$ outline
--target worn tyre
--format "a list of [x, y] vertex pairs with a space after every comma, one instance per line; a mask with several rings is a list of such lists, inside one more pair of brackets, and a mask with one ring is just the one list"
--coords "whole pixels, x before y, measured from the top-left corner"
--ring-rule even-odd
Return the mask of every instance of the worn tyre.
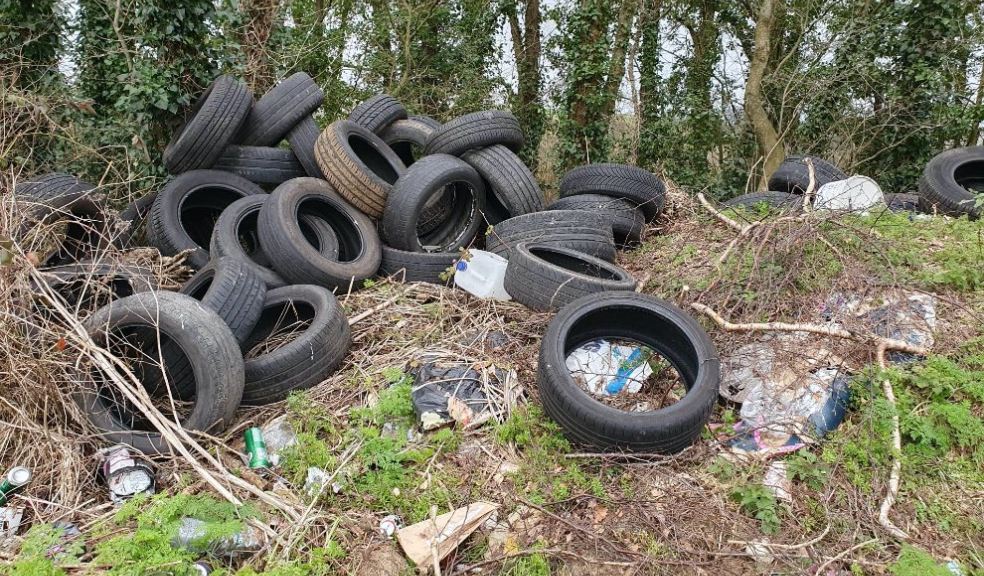
[[297, 72], [280, 82], [260, 98], [251, 108], [239, 132], [238, 141], [242, 145], [263, 147], [276, 145], [300, 122], [320, 107], [324, 100], [324, 92], [306, 72]]
[[644, 215], [631, 202], [598, 194], [583, 194], [559, 199], [549, 206], [546, 210], [572, 210], [593, 212], [603, 216], [610, 221], [617, 246], [622, 247], [630, 247], [640, 242], [646, 225]]
[[920, 208], [926, 213], [939, 213], [955, 216], [966, 214], [972, 219], [978, 219], [984, 211], [984, 161], [984, 147], [977, 146], [949, 150], [935, 156], [927, 165], [919, 182]]
[[170, 143], [166, 146], [163, 157], [165, 167], [171, 174], [178, 174], [191, 170], [211, 167], [227, 145], [231, 143], [248, 115], [252, 104], [252, 96], [245, 84], [229, 75], [224, 75], [217, 78], [205, 91], [188, 114], [186, 122], [178, 129]]
[[327, 179], [342, 197], [371, 218], [379, 218], [382, 214], [392, 187], [407, 169], [392, 150], [377, 136], [365, 128], [351, 121], [336, 121], [327, 128], [318, 139], [315, 151], [318, 162]]
[[449, 272], [460, 257], [459, 252], [410, 252], [384, 246], [382, 248], [382, 257], [378, 275], [382, 277], [389, 277], [407, 282], [423, 282], [448, 285], [450, 276]]
[[422, 155], [422, 151], [429, 137], [441, 125], [432, 119], [422, 116], [415, 116], [410, 118], [398, 120], [389, 125], [379, 133], [380, 138], [391, 147], [407, 168], [412, 164]]
[[885, 203], [889, 210], [895, 212], [909, 212], [916, 213], [920, 212], [920, 204], [921, 196], [916, 194], [898, 193], [888, 193], [884, 195]]
[[402, 103], [387, 94], [379, 94], [368, 99], [355, 106], [350, 113], [348, 120], [364, 127], [371, 132], [378, 134], [396, 122], [408, 118], [408, 113]]
[[516, 152], [523, 148], [524, 138], [519, 122], [513, 114], [507, 111], [492, 110], [467, 114], [451, 120], [435, 130], [428, 140], [424, 150], [425, 155], [441, 153], [458, 156], [470, 150], [501, 144]]
[[[482, 223], [481, 214], [485, 205], [485, 184], [476, 170], [463, 160], [444, 154], [434, 154], [423, 158], [408, 169], [393, 188], [386, 205], [380, 225], [381, 236], [388, 246], [409, 252], [452, 252], [468, 245], [475, 237]], [[421, 214], [432, 199], [444, 194], [446, 190], [453, 190], [452, 208], [450, 215], [442, 225], [423, 239], [418, 233], [418, 226], [421, 220]]]
[[325, 175], [317, 161], [315, 153], [315, 145], [320, 134], [320, 130], [316, 121], [309, 115], [299, 121], [287, 134], [287, 139], [291, 149], [304, 169], [306, 174], [311, 177], [325, 179]]
[[117, 240], [118, 245], [124, 248], [134, 247], [138, 245], [140, 230], [146, 220], [157, 197], [158, 192], [151, 192], [129, 203], [119, 214], [119, 219], [124, 223], [124, 227]]
[[[83, 312], [91, 311], [111, 302], [134, 294], [158, 289], [158, 283], [152, 271], [144, 266], [124, 264], [112, 264], [95, 261], [84, 261], [79, 263], [55, 266], [39, 270], [39, 275], [53, 291], [61, 296], [72, 310]], [[41, 287], [36, 280], [31, 279], [32, 290], [36, 293], [41, 293]]]
[[229, 145], [225, 149], [212, 168], [228, 172], [241, 176], [254, 183], [269, 185], [278, 185], [290, 179], [305, 176], [306, 172], [295, 155], [291, 150], [280, 148], [256, 146], [245, 146]]
[[628, 272], [611, 263], [568, 248], [551, 247], [528, 243], [520, 243], [513, 248], [505, 273], [504, 288], [513, 299], [534, 310], [543, 311], [557, 309], [582, 296], [600, 292], [634, 290], [636, 282]]
[[86, 194], [93, 190], [95, 186], [67, 173], [54, 172], [28, 178], [16, 184], [14, 192], [16, 198], [20, 201], [25, 201], [45, 205], [54, 200], [65, 197], [77, 198]]
[[626, 200], [643, 212], [647, 222], [653, 221], [661, 212], [665, 202], [665, 186], [662, 180], [652, 173], [637, 167], [620, 164], [600, 163], [577, 167], [565, 174], [559, 185], [559, 194], [560, 198], [585, 194], [598, 194]]
[[[251, 268], [245, 260], [234, 257], [222, 257], [213, 259], [182, 286], [180, 293], [198, 300], [207, 308], [214, 311], [231, 330], [238, 343], [242, 344], [249, 337], [261, 314], [267, 285]], [[186, 355], [172, 342], [163, 342], [159, 351], [167, 374], [169, 385], [176, 398], [187, 399], [193, 397], [195, 381], [192, 367]], [[152, 395], [166, 389], [161, 370], [147, 370], [145, 385]], [[157, 348], [147, 351], [149, 357], [156, 357], [158, 352]]]
[[814, 167], [815, 177], [815, 185], [814, 192], [826, 183], [847, 179], [847, 174], [831, 163], [821, 158], [814, 156], [788, 156], [769, 178], [768, 183], [769, 190], [797, 194], [803, 194], [809, 187], [810, 180], [808, 167], [805, 162], [807, 158], [811, 159]]
[[[666, 453], [679, 452], [697, 441], [717, 399], [720, 374], [718, 355], [708, 336], [692, 317], [674, 305], [647, 295], [624, 292], [588, 295], [565, 306], [550, 323], [541, 343], [538, 365], [539, 396], [546, 414], [559, 424], [567, 437], [577, 443], [605, 451], [620, 450]], [[566, 365], [566, 358], [571, 351], [585, 342], [598, 338], [618, 338], [636, 341], [650, 347], [669, 361], [684, 380], [687, 393], [680, 401], [660, 410], [645, 412], [627, 412], [598, 402], [575, 382]]]
[[465, 153], [461, 158], [477, 170], [487, 184], [487, 204], [498, 203], [509, 217], [542, 211], [544, 206], [543, 194], [533, 174], [522, 160], [506, 146], [495, 145]]
[[610, 221], [603, 215], [584, 211], [562, 210], [551, 210], [514, 217], [495, 225], [486, 235], [486, 250], [508, 259], [512, 249], [520, 243], [528, 242], [543, 246], [569, 248], [611, 262], [615, 261], [616, 251]]
[[15, 190], [16, 199], [24, 207], [26, 218], [19, 230], [19, 235], [23, 238], [32, 231], [56, 224], [63, 225], [62, 234], [54, 250], [46, 255], [43, 261], [43, 266], [53, 266], [75, 262], [83, 259], [112, 243], [119, 243], [111, 226], [113, 218], [106, 209], [94, 186], [68, 174], [52, 173], [19, 183]]
[[[259, 240], [272, 265], [282, 278], [293, 284], [314, 284], [344, 291], [362, 288], [362, 280], [374, 275], [378, 269], [381, 257], [379, 237], [371, 220], [349, 204], [325, 181], [312, 178], [299, 178], [287, 182], [275, 189], [260, 211], [258, 226]], [[338, 242], [338, 253], [336, 258], [327, 257], [318, 246], [312, 245], [305, 237], [299, 217], [309, 215], [327, 222], [334, 231]]]
[[[85, 321], [84, 325], [90, 337], [99, 345], [113, 351], [113, 341], [119, 340], [110, 336], [124, 330], [136, 331], [138, 337], [153, 338], [157, 330], [186, 355], [194, 376], [194, 406], [180, 423], [186, 430], [218, 433], [230, 424], [242, 397], [244, 380], [244, 365], [241, 351], [231, 331], [216, 313], [187, 295], [168, 292], [145, 292], [118, 300], [97, 311]], [[101, 390], [89, 389], [75, 394], [75, 400], [105, 443], [123, 443], [150, 454], [168, 454], [170, 450], [165, 440], [151, 428], [136, 431], [133, 424], [142, 419], [141, 415], [127, 412], [123, 400], [115, 400], [110, 392], [112, 384]], [[143, 349], [153, 348], [148, 341], [132, 344]], [[80, 381], [90, 381], [93, 375], [80, 375]], [[165, 410], [165, 418], [170, 416], [169, 410]]]
[[[293, 285], [269, 291], [264, 302], [262, 315], [253, 333], [248, 340], [245, 364], [245, 386], [242, 402], [247, 405], [259, 405], [284, 400], [291, 391], [310, 388], [325, 380], [339, 368], [351, 345], [351, 334], [348, 322], [335, 296], [325, 288], [311, 285]], [[260, 349], [274, 334], [282, 334], [286, 328], [306, 323], [301, 332], [284, 345], [269, 351]]]
[[217, 170], [194, 170], [180, 175], [168, 182], [158, 195], [151, 210], [147, 233], [147, 241], [164, 255], [173, 256], [184, 250], [192, 250], [186, 262], [197, 270], [203, 267], [210, 261], [208, 249], [215, 224], [224, 209], [240, 198], [265, 193], [259, 186], [237, 175]]

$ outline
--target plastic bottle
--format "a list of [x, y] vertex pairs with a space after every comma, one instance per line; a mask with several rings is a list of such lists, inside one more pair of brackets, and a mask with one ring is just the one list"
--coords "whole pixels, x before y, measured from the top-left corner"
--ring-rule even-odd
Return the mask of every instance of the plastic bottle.
[[504, 277], [508, 261], [497, 254], [485, 251], [470, 249], [466, 258], [462, 258], [457, 264], [454, 276], [455, 284], [460, 288], [479, 298], [486, 299], [491, 298], [502, 301], [512, 300], [503, 285]]

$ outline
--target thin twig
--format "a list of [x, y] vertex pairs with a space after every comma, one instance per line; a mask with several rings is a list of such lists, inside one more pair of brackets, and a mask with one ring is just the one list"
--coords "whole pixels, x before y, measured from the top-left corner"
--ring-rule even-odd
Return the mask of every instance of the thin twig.
[[[892, 466], [889, 481], [889, 487], [879, 511], [879, 522], [891, 535], [899, 539], [908, 539], [908, 534], [896, 526], [889, 518], [889, 514], [898, 494], [901, 475], [901, 445], [900, 424], [896, 400], [891, 380], [883, 376], [882, 381], [884, 394], [892, 409]], [[884, 372], [888, 369], [885, 357], [886, 349], [885, 345], [879, 345], [877, 352], [877, 358], [879, 366]]]

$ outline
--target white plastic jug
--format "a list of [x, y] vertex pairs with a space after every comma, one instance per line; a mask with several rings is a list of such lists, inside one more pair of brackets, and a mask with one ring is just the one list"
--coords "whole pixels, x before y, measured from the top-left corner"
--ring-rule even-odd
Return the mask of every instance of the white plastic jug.
[[814, 202], [814, 207], [818, 209], [856, 211], [866, 210], [885, 202], [883, 193], [879, 185], [871, 178], [859, 175], [855, 175], [843, 180], [826, 183], [818, 189]]
[[512, 300], [504, 288], [503, 282], [508, 261], [497, 254], [480, 250], [468, 249], [468, 260], [460, 259], [456, 265], [454, 279], [456, 285], [462, 289], [479, 298], [486, 299], [491, 298], [502, 301]]

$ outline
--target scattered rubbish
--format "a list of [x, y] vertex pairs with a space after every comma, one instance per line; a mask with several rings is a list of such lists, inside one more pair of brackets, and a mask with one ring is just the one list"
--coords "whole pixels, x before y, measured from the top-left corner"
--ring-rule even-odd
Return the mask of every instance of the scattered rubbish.
[[175, 547], [200, 552], [208, 552], [229, 557], [244, 555], [256, 552], [263, 548], [266, 542], [266, 537], [257, 527], [247, 526], [241, 531], [230, 536], [219, 538], [212, 542], [205, 541], [207, 536], [207, 524], [195, 518], [183, 517], [176, 534], [171, 543]]
[[425, 520], [401, 529], [396, 533], [397, 539], [407, 557], [418, 567], [430, 566], [435, 562], [439, 562], [455, 549], [473, 532], [498, 508], [498, 504], [479, 501], [433, 518]]
[[484, 352], [489, 352], [505, 348], [509, 343], [510, 337], [505, 333], [498, 330], [487, 331], [479, 330], [473, 330], [464, 334], [458, 341], [462, 345], [471, 348], [477, 348]]
[[67, 555], [72, 544], [81, 534], [79, 528], [73, 523], [61, 521], [57, 521], [52, 523], [53, 528], [61, 531], [58, 542], [51, 546], [46, 551], [46, 556], [50, 559], [55, 559], [63, 557]]
[[257, 427], [252, 427], [245, 430], [244, 435], [246, 451], [249, 457], [248, 465], [250, 469], [258, 469], [269, 468], [271, 464], [269, 456], [261, 429]]
[[605, 339], [594, 339], [582, 345], [570, 353], [566, 359], [566, 365], [576, 383], [592, 394], [605, 396], [618, 394], [622, 392], [637, 393], [641, 388], [644, 381], [652, 375], [653, 371], [648, 362], [654, 353], [649, 347], [620, 344], [615, 344]]
[[790, 502], [792, 501], [791, 491], [792, 485], [788, 475], [787, 467], [787, 463], [781, 460], [774, 461], [766, 470], [763, 481], [763, 486], [771, 492], [776, 498]]
[[24, 507], [0, 507], [0, 541], [16, 535], [19, 530], [24, 511]]
[[378, 530], [381, 535], [388, 538], [392, 538], [401, 527], [402, 523], [400, 517], [392, 514], [386, 516], [380, 521]]
[[[901, 340], [915, 346], [931, 348], [935, 340], [934, 336], [937, 326], [936, 299], [931, 295], [900, 290], [895, 290], [872, 297], [864, 298], [837, 293], [831, 296], [824, 305], [822, 316], [828, 321], [840, 325], [855, 325], [860, 324], [862, 329], [883, 337]], [[913, 360], [916, 356], [900, 352], [889, 352], [888, 359], [893, 362], [904, 362]]]
[[515, 372], [497, 368], [477, 370], [468, 365], [457, 363], [446, 365], [436, 362], [425, 362], [415, 370], [415, 379], [411, 394], [414, 407], [423, 431], [430, 431], [455, 422], [462, 427], [474, 427], [493, 417], [500, 421], [522, 393], [522, 389], [516, 384], [517, 378]]
[[814, 202], [814, 207], [820, 209], [857, 211], [866, 210], [879, 204], [884, 204], [885, 198], [880, 186], [871, 178], [859, 175], [855, 175], [846, 179], [825, 183], [817, 190]]
[[512, 299], [504, 287], [504, 279], [508, 262], [505, 258], [493, 253], [475, 249], [469, 249], [456, 265], [454, 277], [455, 284], [460, 288], [479, 298], [486, 299], [490, 298], [502, 301], [508, 301]]
[[748, 543], [745, 548], [746, 553], [753, 558], [756, 563], [765, 564], [770, 564], [774, 562], [775, 558], [771, 551], [768, 541], [754, 541]]
[[964, 576], [964, 572], [958, 562], [953, 560], [946, 561], [945, 567], [949, 572], [955, 576]]
[[20, 465], [9, 470], [2, 481], [0, 481], [0, 505], [5, 505], [9, 497], [24, 487], [32, 479], [32, 472], [27, 468]]
[[285, 415], [281, 415], [271, 420], [261, 428], [261, 435], [265, 443], [271, 465], [275, 467], [279, 465], [280, 459], [283, 451], [289, 447], [296, 445], [298, 441], [297, 436], [292, 426]]
[[[304, 490], [307, 495], [312, 498], [316, 496], [322, 491], [325, 484], [331, 476], [327, 471], [317, 467], [308, 467], [306, 479], [304, 486]], [[341, 491], [341, 485], [336, 482], [332, 484], [332, 491], [337, 494]]]
[[197, 576], [209, 576], [212, 572], [211, 566], [204, 562], [198, 561], [200, 562], [195, 562], [192, 566], [193, 573]]
[[142, 459], [134, 458], [127, 446], [123, 445], [116, 445], [101, 452], [103, 460], [101, 468], [102, 475], [108, 485], [111, 500], [116, 504], [121, 504], [139, 493], [153, 494], [155, 490], [155, 474], [150, 465]]

